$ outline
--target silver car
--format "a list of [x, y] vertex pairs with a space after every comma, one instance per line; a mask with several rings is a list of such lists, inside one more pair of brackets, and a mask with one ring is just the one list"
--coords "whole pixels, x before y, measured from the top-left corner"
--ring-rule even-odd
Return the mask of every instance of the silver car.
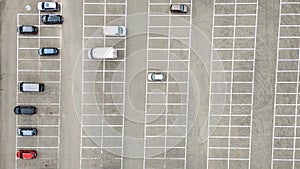
[[18, 128], [18, 131], [17, 132], [19, 136], [33, 136], [37, 135], [37, 129], [35, 128]]

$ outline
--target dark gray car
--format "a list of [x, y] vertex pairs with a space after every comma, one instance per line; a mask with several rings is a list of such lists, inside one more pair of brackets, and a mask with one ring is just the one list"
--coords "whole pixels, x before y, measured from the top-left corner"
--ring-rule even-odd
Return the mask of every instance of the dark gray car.
[[63, 22], [63, 17], [60, 15], [53, 14], [49, 14], [47, 15], [42, 15], [42, 22], [45, 24], [62, 24]]
[[30, 25], [21, 25], [17, 27], [17, 32], [19, 32], [19, 34], [37, 34], [38, 30], [38, 28], [34, 26]]
[[16, 106], [14, 109], [14, 113], [17, 115], [24, 115], [22, 114], [27, 115], [31, 115], [36, 113], [37, 112], [37, 108], [33, 106]]
[[40, 56], [44, 56], [57, 55], [59, 54], [59, 52], [58, 48], [50, 47], [43, 47], [45, 48], [40, 48], [38, 49], [38, 53]]

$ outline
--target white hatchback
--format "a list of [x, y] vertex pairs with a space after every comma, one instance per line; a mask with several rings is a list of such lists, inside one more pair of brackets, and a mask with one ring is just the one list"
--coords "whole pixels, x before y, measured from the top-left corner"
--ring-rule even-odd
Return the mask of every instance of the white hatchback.
[[166, 73], [162, 72], [156, 72], [158, 73], [153, 72], [151, 73], [149, 73], [148, 76], [148, 80], [151, 81], [165, 81], [166, 79]]

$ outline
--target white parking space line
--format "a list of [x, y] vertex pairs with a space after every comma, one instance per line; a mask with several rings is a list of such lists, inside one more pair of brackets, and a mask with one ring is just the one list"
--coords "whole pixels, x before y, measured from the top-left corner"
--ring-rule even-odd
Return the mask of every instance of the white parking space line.
[[116, 16], [121, 17], [119, 16], [124, 17], [127, 15], [123, 14], [85, 14], [82, 16]]
[[[39, 48], [17, 48], [22, 50], [27, 49], [30, 50], [33, 49], [33, 50], [38, 50]], [[19, 36], [18, 36], [19, 37]], [[18, 39], [19, 39], [19, 38]]]
[[[84, 67], [85, 63], [91, 63], [96, 61], [92, 60], [86, 58], [83, 53], [82, 60], [82, 96], [87, 95], [100, 95], [104, 93], [108, 95], [113, 94], [122, 97], [121, 101], [116, 103], [114, 102], [103, 100], [105, 101], [99, 101], [95, 103], [91, 101], [87, 101], [82, 98], [81, 111], [82, 109], [81, 120], [81, 134], [80, 157], [80, 168], [87, 168], [84, 166], [83, 160], [96, 159], [101, 159], [101, 157], [105, 148], [111, 148], [120, 150], [120, 154], [116, 154], [119, 156], [121, 169], [123, 168], [123, 146], [124, 124], [124, 119], [125, 93], [125, 87], [126, 59], [119, 59], [106, 61], [106, 60], [99, 62], [102, 67], [98, 69], [90, 68], [88, 69]], [[107, 17], [125, 17], [125, 26], [126, 28], [127, 6], [127, 1], [124, 3], [114, 3], [108, 2], [105, 0], [103, 2], [89, 3], [83, 1], [83, 13], [85, 17], [83, 17], [83, 35], [82, 48], [84, 52], [91, 48], [87, 48], [85, 43], [89, 40], [96, 40], [103, 41], [103, 47], [106, 47], [106, 41], [117, 40], [124, 41], [124, 48], [116, 48], [116, 50], [124, 52], [124, 56], [126, 56], [126, 37], [108, 37], [104, 36], [98, 37], [85, 36], [85, 32], [90, 30], [85, 28], [103, 28], [107, 23]], [[117, 117], [122, 119], [122, 122], [119, 124], [105, 124], [102, 118], [98, 124], [89, 124], [89, 122], [85, 123], [84, 119], [88, 118], [90, 117]], [[104, 132], [105, 127], [122, 127], [122, 133], [118, 136], [107, 136]], [[101, 149], [100, 154], [96, 154], [100, 157], [98, 158], [89, 158], [83, 157], [83, 149]], [[103, 138], [121, 138], [122, 145], [114, 147], [110, 146], [106, 146], [104, 142]], [[91, 147], [87, 147], [83, 145], [83, 138], [100, 138], [99, 146]], [[86, 18], [94, 16], [103, 17], [103, 24], [93, 25], [86, 25]], [[122, 110], [121, 110], [120, 114], [105, 114], [105, 106], [121, 106]], [[86, 127], [93, 127], [98, 129], [101, 131], [101, 135], [99, 136], [91, 134], [87, 136], [82, 135]], [[91, 13], [86, 5], [103, 5], [103, 11], [98, 13]], [[123, 89], [118, 92], [106, 91], [106, 86], [111, 84], [118, 84]], [[89, 90], [87, 93], [83, 91], [88, 88], [90, 84], [101, 84], [102, 88], [98, 92]], [[99, 107], [100, 112], [96, 115], [92, 112], [84, 111], [84, 106], [95, 106]], [[121, 13], [112, 14], [111, 11], [107, 11], [112, 5], [115, 8], [125, 8], [124, 13], [120, 14]], [[115, 79], [109, 80], [106, 76], [114, 73], [121, 74], [124, 78], [116, 80]], [[117, 70], [113, 70], [113, 68], [110, 68], [110, 64], [115, 62], [122, 63], [124, 67]], [[99, 74], [103, 80], [85, 80], [85, 77], [90, 77], [92, 74]], [[105, 167], [103, 162], [100, 167]]]
[[20, 149], [34, 149], [39, 148], [42, 149], [40, 148], [47, 149], [59, 149], [59, 147], [17, 147]]
[[[169, 26], [161, 26], [163, 25], [159, 26], [150, 25], [147, 27], [152, 28], [169, 28]], [[172, 28], [190, 28], [190, 26], [172, 26]], [[166, 50], [168, 49], [163, 49]], [[187, 50], [189, 49], [184, 49]], [[159, 50], [159, 49], [158, 48], [158, 50]]]
[[[148, 2], [148, 6], [157, 5], [170, 5], [171, 4], [171, 0], [169, 3], [165, 3], [161, 2], [157, 3], [152, 2]], [[172, 4], [181, 4], [190, 5], [193, 3], [190, 2], [189, 4], [188, 2], [180, 3], [172, 2]], [[150, 11], [149, 9], [148, 12]]]
[[[287, 12], [283, 13], [282, 9], [286, 5], [295, 5], [300, 3], [295, 0], [294, 1], [284, 2], [280, 0], [278, 33], [277, 50], [276, 72], [275, 83], [274, 113], [273, 119], [272, 156], [271, 169], [281, 167], [281, 163], [290, 162], [288, 167], [297, 168], [296, 164], [299, 160], [297, 156], [297, 141], [299, 138], [297, 133], [299, 126], [297, 126], [298, 120], [298, 109], [299, 101], [297, 96], [299, 93], [299, 77], [300, 73], [299, 71], [300, 63], [299, 58], [300, 60], [299, 48], [289, 47], [285, 48], [281, 48], [280, 45], [284, 40], [289, 39], [295, 39], [298, 41], [300, 37], [291, 33], [289, 36], [282, 35], [281, 29], [295, 28], [300, 27], [300, 25], [284, 25], [283, 23], [288, 22], [287, 18], [281, 16], [292, 16], [299, 17], [299, 13]], [[280, 58], [283, 51], [295, 51], [298, 53], [293, 55], [293, 59], [287, 60]], [[280, 74], [288, 77], [290, 73], [296, 73], [297, 78], [292, 80], [286, 81], [282, 81], [278, 78]], [[290, 93], [289, 91], [285, 90], [280, 91], [280, 85], [296, 85], [296, 91]], [[297, 63], [297, 68], [298, 69], [294, 70], [290, 67], [286, 67], [280, 68], [281, 63], [289, 63]], [[296, 96], [294, 102], [289, 103], [285, 103], [281, 97], [289, 97]], [[282, 105], [289, 109], [290, 114], [284, 115], [280, 114], [281, 109], [283, 108]], [[286, 136], [282, 134], [281, 130], [285, 130], [285, 132], [291, 132], [293, 136]], [[277, 143], [286, 142], [289, 141], [285, 147], [279, 147]], [[279, 155], [284, 152], [290, 152], [293, 154], [290, 156]], [[290, 42], [293, 46], [300, 46], [299, 42]], [[289, 119], [292, 121], [289, 123], [283, 123]], [[276, 135], [280, 134], [280, 136]]]
[[[30, 58], [26, 59], [28, 58], [20, 58], [17, 60], [22, 61], [38, 61], [39, 59]], [[61, 59], [56, 59], [52, 58], [48, 59], [50, 58], [47, 58], [47, 61], [61, 61]]]
[[220, 2], [216, 2], [213, 4], [218, 5], [236, 5], [234, 4], [239, 5], [256, 5], [259, 3], [255, 2], [234, 2], [236, 3], [226, 2], [222, 3]]
[[[208, 128], [208, 133], [212, 133], [216, 129], [224, 132], [219, 135], [208, 135], [207, 154], [207, 169], [209, 169], [211, 165], [220, 165], [226, 163], [228, 165], [224, 168], [234, 168], [241, 167], [250, 169], [252, 126], [252, 114], [254, 82], [254, 76], [256, 40], [258, 5], [257, 1], [254, 3], [242, 3], [237, 1], [225, 3], [221, 3], [214, 0], [212, 36], [211, 59], [211, 64], [210, 75], [215, 74], [222, 75], [222, 73], [230, 74], [230, 79], [226, 80], [221, 78], [217, 79], [210, 79], [210, 97], [209, 101]], [[232, 106], [251, 106], [250, 114], [244, 115], [241, 112], [241, 115], [232, 114]], [[237, 21], [237, 17], [242, 17], [247, 16], [255, 17], [255, 23], [252, 25], [238, 25]], [[250, 59], [243, 59], [235, 60], [235, 53], [239, 51], [254, 51], [253, 57]], [[231, 147], [231, 141], [234, 138], [250, 138], [246, 140], [248, 147]], [[237, 35], [236, 30], [239, 28], [254, 28], [254, 37], [250, 36]], [[233, 84], [250, 84], [249, 89], [247, 89], [252, 92], [233, 92]], [[223, 30], [221, 29], [233, 28], [233, 36], [229, 37], [218, 36], [214, 29]], [[246, 9], [249, 5], [249, 9], [255, 5], [255, 13], [249, 13], [243, 14], [237, 13], [237, 5], [239, 5], [242, 4]], [[230, 51], [232, 52], [232, 59], [228, 59], [224, 60], [220, 59], [215, 59], [217, 52]], [[214, 19], [219, 18], [226, 17], [230, 16], [234, 17], [233, 23], [219, 25]], [[240, 151], [248, 150], [248, 158], [237, 158], [232, 156], [231, 150]], [[234, 6], [234, 10], [230, 13], [226, 13], [218, 14], [217, 7], [225, 6], [227, 5]], [[232, 79], [237, 72], [241, 74], [246, 73], [252, 75], [248, 79], [240, 82]], [[215, 106], [229, 106], [229, 114], [221, 114], [224, 112], [214, 112]], [[244, 45], [242, 49], [235, 43], [239, 40], [253, 40], [253, 49], [250, 43], [248, 46]], [[230, 40], [232, 43], [231, 48], [216, 46], [214, 45], [223, 40]], [[221, 145], [223, 141], [219, 140], [219, 144], [215, 143], [213, 147], [209, 144], [211, 139], [228, 139], [227, 147]], [[222, 91], [211, 87], [217, 84], [225, 84], [230, 86], [230, 90]], [[222, 157], [214, 156], [214, 153], [211, 153], [211, 150], [227, 150], [227, 154]], [[231, 136], [232, 132], [235, 128], [242, 129], [248, 129], [240, 136]], [[226, 61], [231, 64], [226, 70], [219, 70], [214, 68], [214, 65], [226, 64]], [[229, 102], [223, 103], [216, 100], [218, 95], [223, 96], [229, 96]], [[235, 64], [244, 63], [242, 62], [251, 64], [251, 68], [240, 68], [242, 67], [235, 68]], [[241, 125], [235, 121], [240, 118], [248, 118], [250, 123]], [[233, 100], [238, 95], [246, 97], [247, 101], [243, 102]], [[222, 118], [226, 118], [227, 120], [226, 124], [219, 124], [221, 120], [215, 121]], [[237, 162], [239, 161], [244, 161], [241, 163]], [[243, 162], [246, 161], [247, 165]]]
[[[146, 87], [145, 120], [146, 122], [144, 130], [144, 156], [143, 169], [153, 167], [148, 164], [148, 159], [157, 159], [166, 160], [164, 159], [182, 160], [184, 165], [179, 168], [186, 168], [186, 157], [187, 135], [187, 127], [188, 99], [189, 95], [188, 91], [189, 74], [190, 49], [189, 47], [191, 44], [191, 21], [192, 17], [188, 14], [181, 15], [168, 13], [163, 15], [151, 13], [150, 8], [151, 6], [158, 5], [168, 5], [175, 4], [170, 0], [169, 3], [152, 3], [148, 0], [148, 14], [147, 48], [147, 70], [146, 74], [153, 72], [166, 72], [167, 76], [170, 77], [179, 73], [186, 73], [187, 78], [183, 79], [178, 82], [171, 80], [171, 78], [166, 78], [166, 81], [156, 82], [146, 81]], [[184, 140], [184, 147], [178, 147], [179, 149], [183, 149], [182, 157], [171, 158], [167, 156], [167, 150], [172, 147], [166, 146], [169, 144], [166, 138], [178, 138]], [[165, 116], [164, 124], [152, 124], [148, 120], [153, 118], [156, 114], [148, 112], [148, 106], [164, 106], [165, 112], [163, 115], [157, 114], [161, 116]], [[184, 16], [189, 18], [189, 26], [171, 26], [171, 17], [175, 17], [177, 16]], [[188, 58], [184, 59], [185, 63], [181, 60], [171, 60], [171, 50], [174, 51], [180, 50], [183, 51], [187, 51]], [[153, 26], [150, 22], [150, 18], [153, 19], [160, 16], [164, 16], [170, 18], [167, 27], [166, 25], [162, 26], [158, 25]], [[161, 60], [149, 59], [149, 51], [167, 51], [167, 58]], [[175, 28], [189, 28], [187, 29], [189, 36], [187, 37], [171, 37], [171, 32]], [[153, 37], [150, 37], [150, 28], [166, 28], [168, 32], [167, 36], [165, 35]], [[175, 114], [169, 114], [168, 106], [172, 106], [170, 105], [185, 106], [185, 113]], [[173, 48], [170, 41], [175, 39], [178, 40], [187, 40], [187, 48]], [[182, 127], [184, 131], [182, 136], [169, 136], [169, 127]], [[164, 154], [161, 158], [153, 157], [146, 155], [149, 149], [155, 149], [157, 148], [165, 150], [161, 152]], [[167, 40], [166, 46], [158, 48], [153, 48], [149, 46], [150, 40]], [[171, 94], [181, 95], [187, 96], [181, 102], [177, 103], [169, 103], [169, 99], [171, 99], [167, 96]], [[160, 139], [164, 139], [164, 143], [157, 147], [147, 145], [146, 143], [149, 138], [155, 139], [156, 138]], [[150, 129], [154, 127], [159, 127], [164, 129], [164, 135], [160, 136], [153, 135], [153, 133], [147, 133], [148, 129]], [[181, 124], [171, 124], [167, 117], [174, 117], [181, 118], [185, 117], [186, 121]], [[154, 96], [159, 94], [164, 95], [162, 102], [157, 102], [151, 103], [149, 98], [151, 94]], [[160, 84], [165, 85], [164, 91], [151, 91], [153, 87], [149, 87], [153, 84]], [[165, 70], [151, 70], [149, 66], [156, 64], [160, 64], [162, 63], [166, 66]], [[177, 91], [171, 88], [171, 84], [176, 84], [179, 83], [185, 86], [184, 91]], [[169, 164], [164, 162], [164, 168], [174, 168], [173, 164]], [[187, 67], [184, 69], [173, 66], [177, 64], [181, 64]], [[188, 3], [182, 3], [185, 4], [190, 5], [193, 3], [191, 1]], [[192, 14], [192, 11], [188, 12]]]
[[62, 37], [58, 36], [37, 36], [39, 37], [33, 36], [28, 37], [26, 36], [19, 36], [19, 39], [37, 39], [42, 38], [55, 39], [59, 39]]
[[53, 28], [61, 28], [63, 26], [59, 25], [38, 25], [43, 28], [43, 27], [48, 28], [46, 27]]
[[253, 25], [235, 25], [237, 26], [229, 25], [224, 25], [220, 26], [218, 25], [214, 25], [214, 28], [234, 28], [232, 27], [239, 28], [255, 28], [255, 26]]
[[34, 126], [45, 127], [59, 127], [59, 125], [15, 125], [18, 127], [30, 127]]
[[256, 16], [256, 14], [215, 14], [216, 17], [221, 16]]
[[99, 5], [97, 4], [106, 5], [115, 5], [117, 6], [122, 5], [120, 6], [124, 5], [127, 5], [127, 2], [123, 3], [113, 2], [114, 3], [104, 2], [84, 2], [84, 4]]

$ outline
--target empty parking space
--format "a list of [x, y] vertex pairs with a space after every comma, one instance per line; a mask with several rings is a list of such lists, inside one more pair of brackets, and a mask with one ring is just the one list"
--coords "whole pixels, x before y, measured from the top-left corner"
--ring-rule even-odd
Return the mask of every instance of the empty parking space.
[[[214, 1], [213, 26], [211, 64], [210, 97], [208, 131], [208, 153], [207, 168], [211, 169], [216, 168], [250, 168], [251, 146], [252, 114], [254, 75], [254, 65], [256, 42], [257, 18], [258, 2], [256, 1], [246, 2], [235, 1], [231, 2], [219, 1]], [[237, 139], [239, 144], [233, 144]], [[243, 109], [246, 105], [250, 109]]]
[[299, 107], [298, 109], [299, 81], [299, 36], [298, 32], [299, 22], [299, 10], [295, 8], [300, 5], [298, 1], [292, 1], [280, 0], [280, 8], [278, 42], [276, 71], [275, 92], [274, 110], [273, 129], [272, 152], [272, 168], [298, 168], [299, 157], [297, 157], [299, 137], [297, 133], [299, 129], [298, 126], [299, 122], [298, 113]]

